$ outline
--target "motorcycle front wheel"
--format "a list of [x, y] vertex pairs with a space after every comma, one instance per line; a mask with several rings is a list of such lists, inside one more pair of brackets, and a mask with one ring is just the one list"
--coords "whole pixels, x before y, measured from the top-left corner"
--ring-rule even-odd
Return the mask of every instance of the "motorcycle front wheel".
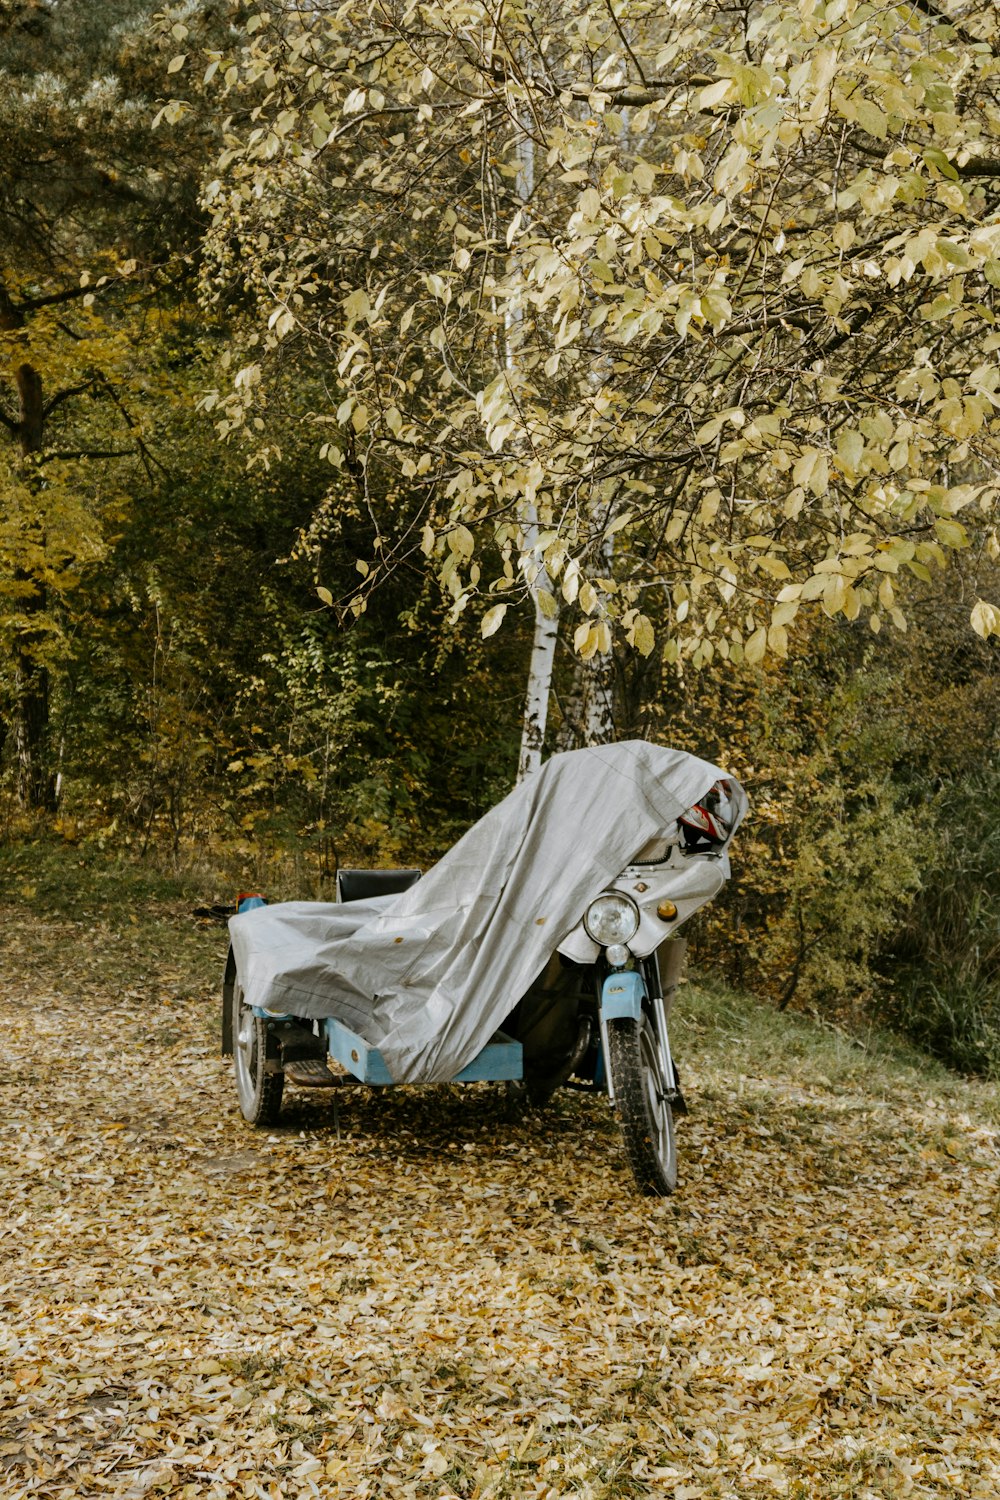
[[622, 1018], [609, 1021], [607, 1028], [610, 1070], [614, 1086], [615, 1101], [627, 1155], [638, 1189], [644, 1196], [668, 1196], [674, 1191], [677, 1181], [677, 1161], [670, 1093], [669, 1065], [656, 1031], [644, 1013], [640, 1019]]

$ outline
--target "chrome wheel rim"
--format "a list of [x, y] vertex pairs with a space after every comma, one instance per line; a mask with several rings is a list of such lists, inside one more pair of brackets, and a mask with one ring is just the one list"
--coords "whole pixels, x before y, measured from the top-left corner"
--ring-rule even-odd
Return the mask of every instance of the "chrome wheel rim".
[[258, 1073], [260, 1065], [259, 1048], [259, 1030], [256, 1019], [251, 1009], [244, 1004], [241, 995], [239, 1005], [238, 1024], [235, 1039], [234, 1055], [237, 1089], [241, 1103], [248, 1108], [252, 1106], [256, 1094]]
[[668, 1090], [662, 1054], [655, 1034], [647, 1022], [642, 1028], [640, 1036], [640, 1052], [642, 1064], [642, 1076], [649, 1120], [652, 1127], [652, 1146], [664, 1173], [668, 1178], [672, 1175], [674, 1164], [674, 1140], [672, 1111], [667, 1098]]

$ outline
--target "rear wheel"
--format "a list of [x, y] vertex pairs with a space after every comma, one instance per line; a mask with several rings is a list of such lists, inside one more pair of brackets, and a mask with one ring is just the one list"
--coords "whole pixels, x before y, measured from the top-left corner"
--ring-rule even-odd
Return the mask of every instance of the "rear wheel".
[[677, 1181], [677, 1166], [668, 1060], [655, 1029], [644, 1013], [640, 1019], [620, 1018], [608, 1022], [609, 1060], [616, 1104], [628, 1159], [639, 1191], [647, 1196], [668, 1196], [674, 1191]]
[[232, 1035], [237, 1093], [242, 1114], [248, 1122], [257, 1126], [269, 1126], [277, 1122], [280, 1111], [284, 1082], [284, 1073], [266, 1071], [267, 1030], [265, 1020], [254, 1015], [253, 1011], [245, 1002], [242, 988], [237, 980], [233, 985], [232, 1007]]

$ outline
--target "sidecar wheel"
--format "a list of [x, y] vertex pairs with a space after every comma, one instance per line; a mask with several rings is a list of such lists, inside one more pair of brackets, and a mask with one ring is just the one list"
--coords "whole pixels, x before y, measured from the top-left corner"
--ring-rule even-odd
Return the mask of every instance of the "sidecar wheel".
[[241, 1112], [248, 1123], [263, 1127], [275, 1124], [279, 1118], [284, 1082], [284, 1072], [266, 1072], [266, 1023], [245, 1004], [242, 988], [237, 980], [233, 987], [232, 1008], [232, 1036], [236, 1086]]
[[609, 1061], [616, 1103], [627, 1155], [639, 1191], [645, 1196], [668, 1196], [674, 1191], [677, 1181], [677, 1163], [672, 1110], [668, 1095], [671, 1086], [667, 1074], [667, 1065], [655, 1030], [644, 1015], [638, 1022], [631, 1018], [614, 1019], [608, 1023]]

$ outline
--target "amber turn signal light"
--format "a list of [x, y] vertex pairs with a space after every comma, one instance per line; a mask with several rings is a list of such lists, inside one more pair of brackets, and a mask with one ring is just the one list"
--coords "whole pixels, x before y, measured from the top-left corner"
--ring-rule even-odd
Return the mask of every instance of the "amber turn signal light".
[[657, 907], [657, 916], [664, 921], [671, 921], [675, 919], [678, 913], [678, 909], [674, 903], [668, 900], [664, 900], [659, 903]]

